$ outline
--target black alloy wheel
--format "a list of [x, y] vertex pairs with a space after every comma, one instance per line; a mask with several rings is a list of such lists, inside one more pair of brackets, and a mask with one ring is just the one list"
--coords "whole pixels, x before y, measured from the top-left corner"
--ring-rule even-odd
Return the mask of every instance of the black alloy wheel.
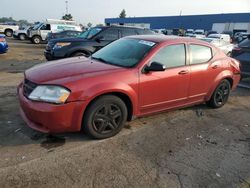
[[111, 137], [117, 134], [123, 128], [125, 123], [127, 119], [127, 109], [125, 104], [119, 97], [111, 95], [107, 95], [99, 98], [92, 103], [88, 108], [84, 116], [83, 127], [85, 132], [89, 134], [91, 136], [98, 139], [102, 139]]
[[215, 90], [210, 100], [208, 101], [208, 105], [214, 108], [219, 108], [223, 106], [228, 100], [230, 94], [231, 86], [230, 82], [228, 80], [224, 80], [220, 82], [220, 83]]

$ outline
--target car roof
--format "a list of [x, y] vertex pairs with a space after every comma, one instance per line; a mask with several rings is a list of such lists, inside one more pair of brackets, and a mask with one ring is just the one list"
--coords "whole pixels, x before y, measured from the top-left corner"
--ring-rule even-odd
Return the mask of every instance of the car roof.
[[111, 26], [98, 26], [95, 28], [105, 28], [105, 29], [109, 28], [113, 28], [126, 29], [134, 29], [147, 30], [151, 30], [147, 28], [143, 28], [131, 26], [125, 26], [113, 25]]
[[171, 35], [165, 36], [167, 35], [136, 35], [132, 36], [129, 36], [124, 38], [129, 38], [143, 40], [149, 41], [157, 43], [162, 43], [170, 41], [183, 42], [190, 42], [199, 44], [203, 44], [207, 45], [207, 43], [203, 41], [201, 41], [195, 38], [187, 37], [182, 37]]

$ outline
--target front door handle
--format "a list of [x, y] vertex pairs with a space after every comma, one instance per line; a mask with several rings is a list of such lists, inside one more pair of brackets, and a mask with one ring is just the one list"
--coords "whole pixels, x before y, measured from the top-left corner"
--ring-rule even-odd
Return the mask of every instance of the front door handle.
[[183, 70], [178, 73], [180, 75], [184, 75], [189, 73], [189, 71], [187, 70]]

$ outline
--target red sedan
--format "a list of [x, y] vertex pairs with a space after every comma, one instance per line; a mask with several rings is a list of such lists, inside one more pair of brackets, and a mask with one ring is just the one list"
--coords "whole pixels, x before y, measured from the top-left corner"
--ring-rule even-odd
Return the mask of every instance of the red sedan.
[[18, 87], [18, 92], [21, 108], [21, 114], [23, 118], [30, 127], [39, 131], [47, 133], [73, 132], [83, 130], [94, 138], [107, 138], [115, 135], [122, 129], [125, 123], [134, 117], [143, 116], [154, 113], [202, 103], [206, 103], [210, 106], [216, 108], [222, 107], [227, 101], [231, 90], [236, 87], [240, 79], [240, 73], [239, 62], [227, 56], [219, 49], [205, 42], [194, 39], [160, 36], [135, 36], [123, 38], [112, 43], [98, 51], [89, 58], [81, 57], [71, 58], [38, 65], [26, 71], [24, 80]]

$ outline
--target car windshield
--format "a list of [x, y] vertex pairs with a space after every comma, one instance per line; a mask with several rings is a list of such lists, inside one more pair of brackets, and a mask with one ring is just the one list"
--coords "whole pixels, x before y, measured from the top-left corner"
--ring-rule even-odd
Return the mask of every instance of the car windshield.
[[126, 38], [128, 39], [121, 39], [114, 42], [103, 48], [92, 55], [92, 58], [95, 59], [99, 60], [105, 63], [123, 67], [132, 67], [139, 63], [142, 59], [156, 44], [156, 43], [149, 41], [142, 40], [136, 39], [130, 39]]
[[220, 39], [220, 36], [216, 35], [209, 35], [208, 38], [211, 38]]
[[97, 34], [102, 31], [102, 28], [92, 28], [86, 31], [81, 33], [78, 37], [81, 38], [89, 39]]
[[43, 25], [43, 23], [40, 23], [36, 25], [33, 27], [33, 30], [38, 30], [36, 29], [40, 28], [41, 25]]
[[206, 42], [210, 43], [214, 40], [207, 38], [202, 38], [201, 40], [205, 41]]
[[196, 31], [195, 34], [199, 34], [202, 35], [204, 33], [202, 32]]

